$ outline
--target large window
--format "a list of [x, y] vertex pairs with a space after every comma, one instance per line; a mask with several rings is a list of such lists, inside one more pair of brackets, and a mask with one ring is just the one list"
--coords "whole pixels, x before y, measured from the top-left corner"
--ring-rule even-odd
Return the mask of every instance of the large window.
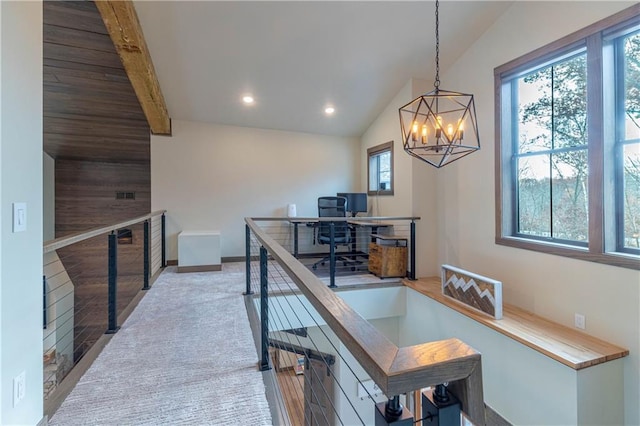
[[617, 226], [618, 232], [617, 240], [619, 251], [638, 253], [640, 248], [640, 32], [636, 32], [613, 39], [613, 49], [616, 62], [615, 86], [616, 92], [616, 151], [615, 156], [619, 162], [616, 166], [616, 192], [617, 202], [616, 209], [619, 213]]
[[386, 143], [372, 147], [367, 150], [368, 158], [368, 195], [393, 195], [393, 140]]
[[497, 158], [496, 171], [496, 243], [639, 269], [640, 263], [640, 29], [636, 7], [626, 10], [606, 21], [594, 25], [496, 69]]

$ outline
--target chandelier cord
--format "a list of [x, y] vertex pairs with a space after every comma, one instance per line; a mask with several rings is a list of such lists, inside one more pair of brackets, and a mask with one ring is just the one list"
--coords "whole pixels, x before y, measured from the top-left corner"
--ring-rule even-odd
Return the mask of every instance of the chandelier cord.
[[436, 0], [435, 5], [436, 5], [435, 12], [435, 20], [436, 26], [435, 30], [436, 36], [436, 72], [434, 84], [435, 88], [438, 89], [440, 84], [439, 75], [439, 0]]

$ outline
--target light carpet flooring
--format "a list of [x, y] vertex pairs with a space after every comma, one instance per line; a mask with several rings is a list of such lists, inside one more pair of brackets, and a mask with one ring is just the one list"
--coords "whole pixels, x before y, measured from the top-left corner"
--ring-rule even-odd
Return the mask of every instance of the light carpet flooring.
[[247, 316], [242, 293], [245, 287], [244, 263], [225, 263], [221, 272], [176, 274], [175, 267], [168, 267], [160, 276], [119, 331], [108, 344], [50, 420], [49, 425], [269, 425], [272, 421], [266, 397], [262, 375], [257, 369], [257, 355]]

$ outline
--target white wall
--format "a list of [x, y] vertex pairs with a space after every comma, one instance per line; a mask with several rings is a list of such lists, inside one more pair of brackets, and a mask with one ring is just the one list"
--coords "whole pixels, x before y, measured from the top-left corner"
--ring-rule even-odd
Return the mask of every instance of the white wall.
[[436, 173], [434, 168], [411, 157], [404, 150], [398, 112], [399, 108], [424, 93], [433, 89], [432, 84], [420, 79], [412, 79], [400, 90], [385, 109], [370, 126], [361, 138], [361, 152], [360, 156], [361, 172], [361, 189], [367, 191], [367, 148], [393, 140], [394, 144], [394, 196], [369, 196], [370, 212], [373, 216], [406, 216], [413, 215], [422, 217], [416, 223], [416, 253], [420, 253], [420, 257], [416, 263], [416, 272], [418, 276], [432, 275], [437, 273], [436, 256], [437, 239], [436, 204]]
[[[42, 198], [42, 3], [38, 1], [25, 2], [0, 2], [0, 42], [1, 46], [0, 89], [0, 425], [36, 425], [43, 416], [42, 360]], [[12, 202], [25, 202], [27, 206], [27, 231], [12, 233]], [[13, 408], [13, 378], [24, 371], [26, 375], [25, 398]]]
[[296, 203], [298, 216], [317, 216], [317, 197], [356, 190], [360, 173], [358, 165], [359, 146], [357, 139], [343, 138], [172, 120], [173, 137], [151, 136], [152, 210], [167, 209], [167, 259], [177, 259], [177, 233], [181, 231], [217, 230], [221, 232], [222, 257], [245, 256], [244, 217], [286, 216], [286, 205]]
[[360, 181], [361, 191], [366, 192], [368, 188], [367, 175], [367, 149], [371, 147], [391, 141], [394, 141], [394, 196], [369, 196], [370, 214], [374, 216], [406, 216], [412, 214], [411, 172], [412, 164], [410, 157], [404, 153], [398, 115], [398, 109], [412, 99], [411, 82], [405, 85], [384, 110], [376, 119], [361, 137], [360, 167], [362, 172]]
[[55, 160], [47, 154], [43, 152], [43, 240], [48, 241], [55, 238]]
[[[416, 254], [416, 276], [430, 276], [439, 274], [439, 265], [437, 261], [438, 233], [437, 206], [439, 202], [436, 185], [438, 169], [403, 152], [405, 156], [411, 158], [412, 166], [411, 185], [413, 197], [413, 213], [421, 218], [416, 224]], [[412, 79], [412, 97], [406, 103], [434, 89], [433, 82], [419, 79]]]
[[623, 388], [622, 359], [579, 370], [575, 370], [517, 341], [411, 289], [407, 289], [407, 314], [400, 322], [400, 343], [404, 346], [456, 337], [460, 339], [480, 352], [482, 356], [483, 392], [485, 402], [513, 425], [557, 425], [588, 424], [601, 426], [623, 424], [623, 403], [619, 396]]
[[506, 247], [494, 244], [494, 110], [493, 69], [498, 66], [634, 4], [630, 2], [515, 2], [499, 20], [462, 56], [452, 68], [441, 72], [442, 88], [475, 94], [482, 150], [438, 171], [438, 264], [447, 263], [501, 280], [504, 286], [504, 300], [563, 324], [573, 326], [574, 313], [579, 312], [586, 316], [587, 333], [628, 348], [632, 354], [624, 360], [625, 390], [625, 424], [640, 425], [640, 356], [640, 275], [637, 271]]

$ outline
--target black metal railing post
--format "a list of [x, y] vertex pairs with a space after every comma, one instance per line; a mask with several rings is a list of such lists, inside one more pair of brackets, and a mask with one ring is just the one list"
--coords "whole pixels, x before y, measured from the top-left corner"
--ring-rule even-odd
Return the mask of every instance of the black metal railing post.
[[298, 238], [299, 238], [298, 231], [299, 233], [298, 226], [298, 222], [294, 222], [293, 224], [294, 228], [294, 257], [296, 257], [297, 259], [299, 252], [299, 247]]
[[105, 334], [113, 334], [117, 332], [120, 327], [117, 324], [117, 238], [115, 232], [112, 231], [108, 236], [108, 328]]
[[268, 279], [267, 250], [261, 245], [260, 252], [260, 299], [261, 313], [260, 317], [261, 323], [261, 357], [259, 369], [262, 371], [269, 370], [270, 368], [268, 348], [269, 348], [268, 334]]
[[437, 426], [447, 426], [460, 425], [461, 413], [461, 405], [460, 401], [454, 394], [447, 390], [446, 384], [439, 384], [434, 387], [432, 391], [427, 391], [423, 392], [421, 397], [422, 401], [422, 418], [428, 420], [430, 424]]
[[411, 244], [410, 251], [411, 249], [410, 258], [410, 272], [409, 279], [416, 280], [416, 254], [415, 256], [416, 251], [415, 236], [416, 238], [415, 222], [416, 221], [412, 220], [410, 226], [410, 246]]
[[335, 284], [336, 261], [335, 256], [335, 245], [334, 241], [335, 237], [335, 225], [332, 220], [329, 225], [330, 227], [330, 283], [329, 287], [332, 288], [338, 287]]
[[246, 289], [243, 295], [252, 295], [253, 293], [251, 286], [251, 231], [249, 226], [245, 224], [245, 246], [246, 268]]
[[399, 395], [392, 396], [385, 404], [384, 402], [376, 404], [375, 423], [378, 426], [414, 426], [414, 418], [412, 413], [401, 405], [399, 399]]
[[143, 286], [142, 290], [146, 290], [150, 289], [149, 283], [150, 279], [149, 249], [149, 220], [145, 220], [143, 226], [144, 231], [143, 234], [144, 241], [143, 248], [143, 267], [144, 273]]
[[46, 285], [46, 276], [43, 275], [43, 329], [47, 329], [47, 299], [46, 294], [47, 296]]
[[167, 266], [166, 263], [166, 223], [165, 214], [163, 213], [161, 217], [161, 264], [163, 268]]

